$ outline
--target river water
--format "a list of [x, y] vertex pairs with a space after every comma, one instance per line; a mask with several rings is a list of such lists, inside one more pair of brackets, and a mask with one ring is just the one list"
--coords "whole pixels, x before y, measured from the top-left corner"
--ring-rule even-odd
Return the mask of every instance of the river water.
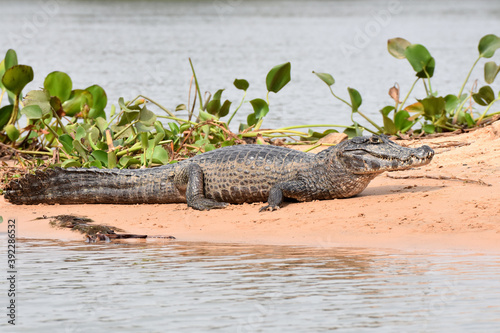
[[[72, 76], [74, 89], [99, 84], [107, 90], [110, 105], [121, 96], [128, 100], [142, 93], [171, 109], [187, 100], [191, 74], [188, 59], [192, 57], [203, 92], [225, 88], [224, 96], [237, 104], [242, 95], [232, 85], [234, 78], [245, 78], [251, 83], [247, 99], [265, 97], [265, 74], [276, 64], [292, 61], [292, 82], [276, 95], [270, 94], [271, 111], [263, 127], [325, 123], [350, 124], [349, 110], [331, 96], [326, 86], [312, 74], [312, 70], [332, 73], [336, 80], [333, 91], [347, 99], [347, 86], [357, 88], [364, 98], [361, 110], [378, 121], [378, 109], [391, 102], [386, 92], [397, 81], [405, 92], [415, 78], [407, 61], [393, 59], [386, 51], [387, 39], [399, 36], [426, 45], [437, 62], [433, 87], [441, 93], [457, 93], [477, 54], [477, 43], [483, 35], [500, 32], [500, 1], [247, 1], [233, 0], [199, 1], [86, 1], [54, 0], [26, 1], [1, 1], [0, 55], [10, 48], [16, 49], [20, 62], [34, 67], [35, 79], [24, 91], [40, 88], [46, 75], [57, 69]], [[460, 252], [438, 253], [420, 253], [370, 249], [332, 249], [172, 242], [168, 243], [92, 244], [50, 241], [18, 240], [18, 327], [8, 327], [5, 315], [0, 323], [1, 332], [82, 332], [86, 331], [137, 332], [317, 332], [336, 330], [343, 332], [493, 332], [500, 331], [500, 256]], [[246, 103], [235, 121], [244, 121], [251, 108]], [[2, 307], [5, 312], [7, 284], [2, 278]], [[482, 67], [477, 67], [472, 76], [482, 82]], [[6, 248], [5, 235], [0, 236], [1, 249]], [[420, 86], [412, 98], [422, 93]]]
[[[83, 89], [93, 84], [99, 84], [108, 92], [109, 105], [122, 96], [128, 100], [142, 93], [170, 109], [187, 102], [191, 73], [188, 58], [192, 58], [202, 90], [213, 92], [224, 87], [223, 98], [229, 98], [237, 106], [243, 94], [231, 85], [235, 78], [246, 78], [250, 83], [247, 100], [266, 97], [265, 76], [273, 66], [290, 61], [292, 65], [292, 82], [277, 94], [270, 93], [271, 110], [263, 126], [272, 128], [304, 124], [351, 124], [349, 108], [331, 96], [327, 86], [311, 72], [330, 72], [336, 78], [335, 93], [348, 100], [347, 86], [357, 88], [363, 97], [362, 111], [381, 124], [379, 109], [392, 103], [387, 91], [395, 82], [399, 83], [404, 97], [414, 79], [414, 73], [407, 61], [394, 59], [386, 50], [388, 38], [400, 37], [425, 45], [437, 61], [432, 88], [442, 94], [457, 93], [477, 55], [477, 47], [480, 37], [491, 33], [500, 34], [500, 1], [481, 0], [471, 1], [411, 1], [395, 0], [303, 1], [210, 0], [202, 1], [127, 1], [17, 0], [0, 2], [3, 14], [0, 23], [0, 55], [10, 48], [17, 49], [20, 63], [30, 64], [35, 70], [35, 79], [24, 91], [41, 87], [46, 74], [56, 70], [67, 72], [73, 78], [73, 87]], [[251, 112], [251, 105], [247, 102], [235, 119], [234, 128]], [[483, 60], [471, 76], [482, 83]], [[423, 97], [423, 87], [419, 86], [410, 100]], [[497, 82], [493, 87], [497, 91], [500, 87]]]
[[[404, 252], [370, 249], [321, 248], [173, 242], [159, 243], [97, 244], [43, 240], [18, 241], [17, 325], [14, 329], [7, 327], [5, 317], [0, 324], [2, 332], [194, 332], [323, 332], [337, 330], [341, 332], [497, 332], [500, 328], [500, 255], [488, 255], [473, 253], [428, 253]], [[6, 237], [0, 237], [1, 248], [6, 248]], [[2, 290], [8, 289], [3, 278]]]

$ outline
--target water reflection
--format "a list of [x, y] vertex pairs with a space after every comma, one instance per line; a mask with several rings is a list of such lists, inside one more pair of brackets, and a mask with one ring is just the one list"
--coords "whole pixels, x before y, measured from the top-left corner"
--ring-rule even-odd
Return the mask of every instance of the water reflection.
[[[93, 244], [30, 240], [19, 242], [19, 325], [15, 331], [33, 332], [82, 332], [92, 327], [98, 331], [143, 332], [203, 332], [207, 331], [244, 332], [326, 331], [337, 329], [356, 332], [371, 328], [379, 328], [384, 331], [439, 331], [453, 327], [465, 331], [489, 330], [499, 325], [500, 297], [500, 283], [497, 278], [500, 268], [500, 256], [462, 253], [437, 254], [395, 253], [362, 249], [317, 249], [298, 247], [169, 242], [155, 243]], [[5, 237], [1, 237], [1, 246], [5, 246]]]

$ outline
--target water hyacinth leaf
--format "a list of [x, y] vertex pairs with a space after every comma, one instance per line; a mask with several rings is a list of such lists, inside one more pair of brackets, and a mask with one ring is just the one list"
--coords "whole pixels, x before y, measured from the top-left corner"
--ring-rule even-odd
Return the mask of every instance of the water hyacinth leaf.
[[431, 96], [418, 101], [421, 103], [424, 109], [424, 115], [429, 119], [431, 119], [435, 117], [443, 115], [443, 114], [445, 110], [445, 99], [442, 97], [437, 97]]
[[401, 38], [394, 38], [388, 40], [387, 48], [389, 53], [394, 57], [398, 59], [402, 59], [406, 58], [405, 52], [407, 47], [411, 45], [411, 43], [405, 39]]
[[380, 112], [382, 115], [387, 117], [391, 111], [395, 110], [395, 107], [393, 106], [386, 106], [380, 110]]
[[25, 65], [14, 65], [14, 66], [6, 70], [2, 78], [2, 82], [5, 88], [14, 94], [14, 95], [19, 96], [26, 85], [33, 80], [34, 76], [32, 67]]
[[86, 130], [82, 127], [84, 126], [79, 125], [76, 130], [75, 137], [76, 140], [80, 140], [86, 136]]
[[217, 114], [219, 118], [225, 117], [225, 116], [229, 114], [231, 103], [229, 100], [225, 100], [221, 107], [220, 108], [218, 114]]
[[169, 122], [168, 125], [174, 135], [177, 135], [178, 134], [180, 129], [178, 125], [177, 124], [173, 122]]
[[96, 119], [97, 117], [106, 118], [106, 114], [104, 110], [107, 104], [107, 96], [104, 89], [98, 85], [93, 85], [85, 89], [85, 90], [91, 93], [93, 100], [93, 104], [90, 110], [89, 114], [89, 118]]
[[[167, 151], [162, 147], [160, 146], [155, 146], [152, 155], [152, 159], [153, 163], [161, 164], [164, 165], [169, 163], [169, 155]], [[147, 158], [151, 158], [151, 153], [150, 156]]]
[[21, 111], [21, 114], [25, 114], [28, 119], [41, 119], [43, 115], [42, 109], [37, 105], [27, 105], [29, 106], [25, 106]]
[[70, 135], [66, 134], [65, 134], [58, 136], [58, 141], [62, 144], [63, 148], [63, 149], [67, 154], [71, 154], [74, 148], [73, 145], [73, 139]]
[[88, 161], [87, 150], [83, 146], [80, 141], [75, 139], [74, 141], [73, 139], [73, 146], [74, 148], [82, 158], [86, 161]]
[[199, 118], [203, 121], [213, 120], [217, 120], [217, 118], [213, 115], [209, 114], [208, 112], [202, 111], [200, 109], [199, 114]]
[[139, 110], [130, 108], [125, 104], [123, 96], [118, 99], [118, 103], [121, 109], [125, 112], [131, 113], [138, 112], [138, 111]]
[[214, 95], [212, 99], [215, 100], [220, 100], [221, 98], [222, 92], [225, 90], [223, 89], [219, 89]]
[[291, 79], [291, 64], [292, 63], [289, 62], [273, 67], [267, 75], [266, 78], [266, 85], [268, 91], [276, 93], [282, 89]]
[[13, 106], [14, 105], [10, 104], [0, 108], [0, 130], [2, 130], [9, 120], [13, 110]]
[[265, 117], [269, 111], [269, 106], [265, 100], [261, 99], [254, 99], [250, 101], [254, 111], [255, 119], [259, 119]]
[[185, 104], [180, 104], [178, 105], [177, 105], [174, 111], [182, 111], [187, 110], [187, 108]]
[[191, 124], [186, 122], [187, 123], [182, 123], [184, 124], [180, 125], [180, 130], [179, 128], [180, 133], [182, 133], [188, 130], [191, 126]]
[[435, 60], [430, 54], [428, 50], [422, 45], [418, 44], [413, 44], [408, 46], [405, 50], [405, 56], [417, 74], [418, 77], [423, 78], [427, 78], [426, 72], [431, 78], [434, 71], [435, 64]]
[[149, 126], [153, 125], [157, 118], [155, 114], [151, 111], [146, 108], [146, 106], [145, 106], [140, 110], [139, 115], [139, 121], [143, 124], [147, 126]]
[[421, 102], [416, 102], [416, 103], [409, 105], [406, 107], [405, 108], [406, 111], [411, 112], [415, 112], [420, 114], [424, 114], [424, 107]]
[[413, 124], [412, 122], [407, 119], [411, 116], [409, 114], [406, 110], [402, 110], [398, 112], [397, 112], [395, 116], [394, 123], [396, 130], [401, 132], [403, 133], [407, 131]]
[[151, 132], [154, 128], [155, 127], [151, 125], [147, 125], [140, 122], [137, 122], [134, 126], [137, 131], [137, 132], [141, 133], [146, 132]]
[[352, 109], [352, 112], [357, 112], [362, 103], [362, 99], [360, 94], [356, 89], [348, 87], [348, 92], [350, 97]]
[[7, 135], [11, 142], [14, 142], [19, 138], [20, 134], [19, 130], [14, 126], [15, 125], [10, 124], [6, 126], [5, 125], [4, 129]]
[[332, 75], [327, 73], [318, 73], [314, 71], [313, 72], [314, 74], [325, 83], [329, 86], [332, 86], [335, 82], [335, 81]]
[[18, 65], [18, 59], [15, 50], [11, 49], [9, 49], [6, 53], [4, 60], [5, 62], [5, 70], [6, 70], [14, 66]]
[[491, 58], [494, 54], [497, 49], [500, 48], [500, 38], [493, 34], [489, 34], [482, 37], [478, 45], [478, 50], [481, 58], [482, 57], [487, 58]]
[[235, 79], [233, 84], [237, 89], [245, 91], [249, 88], [249, 84], [247, 80], [241, 79]]
[[388, 118], [387, 116], [383, 116], [384, 132], [384, 134], [396, 134], [397, 130], [396, 131], [396, 127], [392, 119]]
[[40, 107], [42, 111], [43, 115], [51, 114], [52, 107], [51, 106], [50, 101], [50, 97], [46, 91], [38, 90], [32, 90], [27, 93], [24, 99], [24, 107], [26, 108], [27, 106], [36, 105]]
[[482, 106], [486, 106], [488, 105], [495, 100], [495, 96], [493, 90], [490, 86], [484, 86], [480, 88], [478, 92], [472, 95], [472, 96], [476, 103], [477, 103]]
[[78, 160], [72, 159], [68, 159], [62, 163], [61, 166], [62, 168], [79, 167], [81, 166], [81, 164]]
[[104, 135], [107, 128], [108, 128], [108, 124], [106, 120], [104, 118], [100, 117], [99, 117], [95, 119], [95, 123], [100, 132]]
[[240, 132], [245, 129], [256, 124], [258, 120], [255, 116], [255, 113], [252, 113], [247, 116], [247, 122], [248, 126], [246, 127], [244, 127], [240, 126]]
[[64, 103], [63, 101], [62, 107], [67, 116], [75, 116], [83, 110], [86, 105], [90, 107], [93, 105], [93, 98], [91, 93], [85, 90], [78, 89], [72, 91], [70, 97]]
[[423, 131], [428, 134], [432, 134], [435, 133], [435, 126], [431, 124], [426, 124], [422, 126]]
[[451, 113], [457, 107], [459, 103], [459, 100], [457, 96], [455, 95], [450, 94], [446, 96], [445, 97], [445, 109], [447, 113]]
[[49, 92], [50, 96], [54, 96], [58, 97], [61, 102], [63, 103], [69, 99], [71, 95], [72, 89], [72, 81], [70, 77], [66, 73], [58, 71], [54, 71], [47, 75], [44, 81], [44, 88]]
[[497, 75], [500, 71], [500, 65], [496, 65], [496, 63], [492, 61], [491, 62], [487, 62], [484, 67], [484, 72], [485, 82], [489, 84], [493, 83]]
[[206, 106], [206, 110], [209, 114], [214, 115], [216, 115], [219, 111], [221, 106], [220, 101], [220, 99], [211, 99]]
[[127, 168], [133, 165], [141, 164], [141, 162], [139, 159], [132, 157], [128, 156], [124, 156], [119, 160], [119, 164], [121, 168]]

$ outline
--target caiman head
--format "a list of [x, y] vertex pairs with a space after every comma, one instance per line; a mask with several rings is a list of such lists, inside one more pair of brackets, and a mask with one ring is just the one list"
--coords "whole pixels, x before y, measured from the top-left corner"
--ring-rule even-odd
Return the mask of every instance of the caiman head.
[[402, 170], [414, 167], [428, 164], [432, 159], [434, 155], [434, 151], [429, 147], [425, 145], [418, 148], [409, 148], [403, 147], [391, 141], [384, 135], [374, 135], [370, 137], [356, 137], [350, 140], [342, 142], [336, 146], [336, 156], [338, 161], [343, 164], [347, 171], [356, 174], [378, 174], [385, 171]]

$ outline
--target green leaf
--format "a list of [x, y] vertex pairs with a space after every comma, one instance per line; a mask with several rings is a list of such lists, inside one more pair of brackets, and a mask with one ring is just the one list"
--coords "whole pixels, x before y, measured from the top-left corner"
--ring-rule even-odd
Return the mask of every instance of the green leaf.
[[388, 116], [390, 112], [394, 110], [396, 108], [393, 106], [386, 106], [380, 110], [380, 113], [384, 116]]
[[500, 38], [493, 34], [489, 34], [482, 37], [478, 45], [479, 56], [482, 57], [487, 58], [491, 58], [494, 54], [497, 49], [500, 48]]
[[81, 164], [78, 160], [72, 159], [68, 159], [62, 163], [61, 166], [62, 168], [79, 167], [81, 166]]
[[6, 52], [5, 59], [5, 68], [6, 70], [14, 66], [18, 65], [18, 59], [15, 50], [11, 49], [10, 49]]
[[255, 119], [259, 119], [265, 117], [269, 111], [269, 106], [265, 100], [261, 99], [254, 99], [250, 101], [254, 111], [254, 115]]
[[500, 66], [495, 63], [496, 62], [490, 61], [492, 62], [487, 62], [484, 67], [484, 75], [486, 83], [491, 84], [493, 83], [497, 75], [500, 71]]
[[332, 86], [335, 82], [335, 81], [332, 75], [327, 73], [318, 73], [314, 71], [312, 72], [325, 83], [329, 86]]
[[14, 126], [15, 125], [10, 124], [6, 126], [5, 125], [4, 129], [7, 135], [11, 142], [14, 142], [19, 138], [20, 134], [19, 130]]
[[37, 105], [27, 105], [29, 106], [25, 106], [21, 111], [22, 114], [25, 114], [28, 119], [41, 119], [43, 115], [42, 109]]
[[[257, 123], [258, 119], [256, 119], [255, 114], [256, 113], [252, 113], [247, 116], [247, 122], [248, 126], [244, 128], [241, 126], [240, 127], [240, 132], [245, 129], [249, 127], [250, 126], [255, 125]], [[243, 124], [242, 124], [241, 125], [245, 125]]]
[[[169, 163], [169, 156], [167, 151], [162, 147], [160, 146], [156, 146], [153, 151], [152, 158], [153, 164], [154, 163], [156, 163], [164, 165]], [[149, 154], [148, 159], [150, 159], [151, 157], [151, 148]]]
[[80, 141], [75, 139], [74, 141], [73, 139], [73, 146], [74, 148], [82, 158], [86, 161], [88, 160], [87, 151], [83, 146]]
[[216, 115], [218, 112], [221, 106], [220, 101], [220, 99], [213, 99], [209, 101], [209, 102], [206, 106], [206, 110], [209, 114], [214, 115]]
[[93, 98], [93, 104], [89, 112], [89, 118], [96, 119], [97, 117], [106, 118], [106, 114], [104, 110], [107, 104], [107, 96], [103, 88], [98, 85], [93, 85], [85, 89], [85, 90], [91, 93]]
[[230, 109], [231, 103], [229, 100], [225, 100], [223, 104], [220, 108], [218, 114], [217, 114], [219, 118], [225, 117], [229, 113]]
[[450, 94], [446, 96], [445, 97], [445, 109], [447, 113], [451, 113], [457, 107], [459, 103], [459, 100], [457, 96], [455, 95]]
[[267, 75], [266, 78], [266, 85], [268, 91], [276, 93], [282, 89], [291, 79], [291, 66], [290, 62], [288, 62], [283, 64], [273, 67]]
[[348, 90], [351, 102], [352, 110], [352, 112], [357, 112], [362, 103], [362, 99], [360, 94], [356, 89], [348, 87]]
[[217, 118], [213, 115], [209, 114], [208, 112], [202, 111], [200, 109], [199, 113], [199, 117], [202, 121], [213, 120], [217, 120]]
[[431, 124], [426, 124], [421, 128], [423, 129], [425, 133], [430, 134], [436, 133], [435, 132], [435, 126]]
[[222, 92], [225, 90], [223, 89], [219, 89], [214, 95], [212, 99], [213, 100], [220, 100], [221, 98]]
[[486, 106], [488, 105], [495, 100], [495, 96], [493, 90], [490, 86], [484, 86], [479, 89], [478, 93], [473, 94], [472, 96], [473, 98], [479, 105]]
[[407, 47], [411, 45], [411, 43], [405, 39], [401, 38], [394, 38], [388, 40], [387, 48], [389, 53], [393, 56], [398, 59], [402, 59], [406, 58], [405, 52]]
[[71, 95], [72, 91], [72, 81], [70, 77], [66, 73], [58, 71], [54, 71], [47, 75], [44, 81], [44, 88], [49, 92], [50, 96], [54, 96], [58, 97], [61, 102], [63, 103], [69, 99]]
[[43, 115], [51, 114], [52, 110], [50, 102], [50, 97], [46, 91], [38, 90], [32, 90], [27, 93], [24, 99], [24, 109], [28, 106], [35, 105], [40, 107]]
[[426, 71], [430, 77], [432, 77], [434, 71], [435, 63], [434, 58], [430, 55], [429, 51], [422, 45], [418, 44], [413, 44], [408, 46], [405, 50], [405, 56], [417, 74], [418, 77], [423, 78], [427, 78]]
[[14, 105], [10, 104], [0, 108], [0, 129], [1, 131], [8, 122], [10, 118], [11, 114], [13, 110], [13, 106]]
[[235, 79], [234, 84], [234, 85], [237, 89], [246, 91], [249, 87], [249, 82], [243, 79]]
[[109, 165], [108, 164], [108, 155], [105, 151], [101, 150], [94, 150], [91, 154], [95, 159], [99, 161], [105, 166]]
[[424, 114], [427, 119], [433, 119], [434, 117], [438, 117], [442, 115], [444, 113], [445, 109], [445, 99], [442, 97], [437, 97], [431, 96], [418, 101], [421, 103], [424, 109]]
[[175, 110], [176, 112], [179, 111], [187, 110], [187, 108], [185, 104], [180, 104], [176, 106]]
[[77, 140], [81, 140], [81, 139], [86, 137], [86, 132], [85, 128], [82, 127], [84, 126], [79, 125], [76, 130], [75, 139]]
[[146, 108], [146, 106], [142, 106], [144, 107], [140, 110], [139, 117], [139, 121], [143, 124], [147, 126], [149, 126], [153, 125], [157, 118], [155, 114], [151, 111]]
[[91, 93], [85, 90], [78, 89], [72, 91], [70, 97], [62, 105], [64, 112], [69, 116], [74, 116], [81, 112], [85, 105], [92, 108], [93, 102], [93, 98]]
[[73, 145], [73, 139], [70, 135], [66, 134], [65, 134], [58, 136], [58, 141], [62, 144], [63, 148], [63, 149], [67, 154], [71, 154], [74, 148]]
[[14, 66], [6, 70], [2, 78], [2, 82], [6, 89], [12, 92], [15, 96], [20, 96], [22, 91], [27, 84], [33, 80], [34, 76], [32, 67], [25, 65], [14, 65]]
[[105, 134], [105, 130], [108, 128], [108, 124], [106, 120], [104, 118], [98, 117], [95, 121], [97, 127], [103, 136]]
[[406, 110], [402, 110], [398, 112], [397, 112], [395, 116], [394, 123], [396, 130], [404, 133], [405, 132], [413, 125], [413, 123], [407, 119], [411, 116], [409, 114]]
[[138, 106], [134, 107], [130, 106], [126, 106], [125, 102], [124, 101], [123, 97], [120, 97], [118, 101], [118, 103], [120, 107], [123, 111], [127, 113], [132, 113], [137, 112], [141, 109]]
[[386, 106], [380, 110], [380, 112], [383, 116], [384, 132], [386, 134], [396, 134], [397, 131], [395, 126], [393, 120], [388, 117], [388, 115], [396, 108], [393, 106]]

